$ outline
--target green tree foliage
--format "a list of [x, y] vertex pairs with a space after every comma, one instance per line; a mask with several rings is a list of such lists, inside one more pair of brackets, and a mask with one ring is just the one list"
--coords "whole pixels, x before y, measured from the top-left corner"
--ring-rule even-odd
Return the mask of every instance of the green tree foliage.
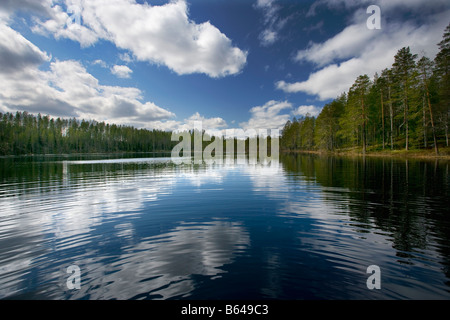
[[438, 45], [439, 51], [434, 60], [424, 57], [417, 60], [418, 56], [412, 53], [409, 47], [401, 48], [395, 56], [392, 67], [383, 70], [372, 79], [365, 75], [360, 75], [348, 91], [323, 107], [317, 119], [309, 117], [300, 120], [294, 119], [286, 123], [280, 141], [281, 148], [285, 150], [330, 150], [353, 148], [366, 152], [367, 147], [372, 150], [391, 149], [406, 149], [433, 148], [438, 155], [440, 146], [448, 146], [448, 133], [450, 109], [450, 24], [445, 30], [443, 39]]
[[361, 140], [363, 151], [365, 154], [367, 143], [367, 136], [368, 110], [368, 101], [367, 101], [371, 83], [370, 78], [366, 75], [362, 75], [357, 78], [355, 82], [352, 86], [349, 91], [347, 109], [348, 117], [352, 117], [353, 119], [352, 123], [355, 128], [357, 133], [361, 133]]
[[402, 125], [405, 129], [405, 147], [407, 151], [409, 148], [409, 128], [410, 98], [412, 94], [411, 89], [413, 89], [412, 82], [414, 81], [415, 65], [415, 60], [418, 56], [412, 54], [409, 47], [404, 47], [398, 51], [395, 57], [395, 61], [393, 65], [393, 70], [394, 78], [397, 84], [399, 96], [401, 103], [404, 116]]
[[438, 126], [445, 131], [445, 136], [446, 146], [449, 147], [449, 140], [448, 136], [450, 104], [450, 23], [444, 33], [443, 40], [438, 45], [440, 50], [436, 56], [435, 61], [435, 71], [434, 75], [436, 79], [437, 88], [439, 95], [439, 100], [437, 103], [437, 116]]
[[298, 120], [294, 117], [293, 121], [288, 121], [285, 125], [282, 131], [282, 136], [280, 140], [280, 144], [286, 149], [293, 150], [297, 150], [301, 149], [306, 150], [312, 150], [315, 145], [315, 141], [314, 137], [315, 133], [316, 122], [315, 118], [310, 116], [311, 115], [306, 115], [305, 117]]
[[346, 94], [342, 94], [339, 98], [324, 106], [316, 121], [315, 140], [315, 145], [320, 149], [325, 149], [331, 151], [337, 148], [341, 145], [341, 141], [338, 134], [340, 132], [341, 126], [339, 119], [342, 119], [345, 108], [347, 102], [347, 98]]
[[423, 129], [423, 135], [424, 147], [427, 148], [427, 124], [427, 110], [428, 108], [430, 122], [432, 127], [432, 132], [435, 150], [436, 154], [438, 154], [438, 146], [437, 142], [435, 124], [433, 114], [433, 109], [431, 104], [430, 93], [430, 80], [432, 76], [432, 69], [433, 65], [430, 59], [426, 57], [422, 57], [418, 62], [417, 66], [420, 77], [420, 83], [422, 90], [423, 101], [422, 106], [422, 111], [423, 119], [422, 117]]
[[171, 151], [176, 143], [171, 141], [171, 133], [158, 130], [139, 129], [129, 126], [121, 126], [101, 122], [71, 119], [52, 118], [39, 114], [35, 116], [26, 112], [8, 113], [0, 114], [0, 155], [47, 154], [78, 153], [138, 152], [152, 152]]

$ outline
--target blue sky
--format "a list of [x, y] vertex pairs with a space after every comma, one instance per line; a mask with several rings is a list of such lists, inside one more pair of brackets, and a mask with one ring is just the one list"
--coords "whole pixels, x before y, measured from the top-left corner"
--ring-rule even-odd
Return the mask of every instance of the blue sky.
[[[410, 46], [413, 52], [434, 58], [445, 28], [450, 21], [450, 4], [440, 0], [321, 0], [317, 1], [273, 0], [150, 0], [146, 1], [124, 0], [1, 0], [0, 8], [0, 112], [22, 110], [59, 117], [72, 117], [167, 130], [192, 128], [194, 120], [202, 120], [204, 127], [212, 129], [240, 128], [267, 129], [281, 128], [292, 116], [316, 115], [325, 104], [349, 88], [358, 75], [365, 73], [372, 77], [374, 73], [392, 65], [395, 53], [403, 46]], [[366, 11], [371, 4], [381, 8], [381, 29], [368, 29], [366, 20], [372, 15]]]

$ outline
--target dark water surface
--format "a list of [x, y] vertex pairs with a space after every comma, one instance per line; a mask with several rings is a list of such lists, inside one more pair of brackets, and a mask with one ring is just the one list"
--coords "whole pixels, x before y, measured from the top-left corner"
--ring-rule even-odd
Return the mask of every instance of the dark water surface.
[[[268, 166], [242, 164], [214, 165], [172, 165], [170, 158], [128, 157], [117, 156], [63, 157], [0, 158], [0, 298], [41, 299], [450, 299], [450, 239], [449, 162], [325, 157], [305, 155], [281, 155], [279, 163]], [[381, 288], [370, 290], [366, 283], [370, 275], [366, 271], [371, 264], [380, 267]], [[71, 289], [66, 285], [73, 279], [67, 268], [74, 265], [80, 268], [80, 289]]]

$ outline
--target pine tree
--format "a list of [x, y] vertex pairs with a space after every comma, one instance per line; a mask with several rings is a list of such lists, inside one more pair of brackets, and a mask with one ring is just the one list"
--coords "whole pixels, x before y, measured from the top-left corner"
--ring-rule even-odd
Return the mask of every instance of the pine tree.
[[392, 71], [389, 69], [384, 69], [381, 74], [382, 84], [386, 86], [387, 90], [387, 102], [389, 106], [390, 131], [390, 140], [391, 150], [393, 150], [394, 122], [394, 113], [392, 97], [392, 88], [393, 84], [392, 79]]
[[356, 119], [356, 122], [361, 128], [363, 154], [367, 153], [366, 152], [367, 142], [367, 125], [368, 117], [367, 102], [366, 102], [369, 91], [371, 84], [371, 82], [368, 75], [360, 75], [352, 86], [349, 91], [349, 99], [352, 103], [350, 109], [353, 115]]
[[[432, 63], [430, 59], [423, 56], [418, 62], [417, 67], [419, 71], [419, 74], [421, 78], [421, 84], [423, 88], [425, 93], [424, 100], [426, 99], [426, 103], [427, 103], [430, 115], [430, 121], [431, 121], [434, 145], [436, 155], [438, 155], [438, 147], [437, 143], [435, 126], [434, 121], [432, 108], [430, 99], [429, 84], [429, 80], [431, 76], [432, 72]], [[423, 108], [424, 121], [424, 125], [426, 128], [425, 108]], [[424, 138], [426, 144], [426, 134]], [[424, 135], [426, 132], [424, 129]]]
[[400, 87], [400, 93], [404, 114], [405, 136], [406, 140], [405, 145], [405, 149], [408, 150], [409, 148], [409, 93], [413, 77], [413, 73], [415, 68], [415, 60], [418, 56], [416, 54], [412, 54], [409, 47], [402, 47], [395, 56], [395, 61], [393, 65], [393, 72], [395, 80], [397, 81]]
[[385, 130], [385, 97], [387, 89], [386, 80], [387, 79], [382, 76], [378, 76], [376, 72], [374, 79], [374, 88], [376, 93], [378, 93], [379, 97], [380, 105], [381, 125], [382, 145], [383, 151], [385, 148], [385, 135], [386, 137]]
[[440, 103], [439, 117], [441, 118], [441, 121], [445, 130], [446, 145], [449, 146], [449, 139], [448, 135], [450, 104], [450, 23], [446, 28], [444, 32], [443, 39], [438, 45], [439, 47], [439, 51], [435, 59], [435, 67], [436, 65], [435, 73], [438, 80]]

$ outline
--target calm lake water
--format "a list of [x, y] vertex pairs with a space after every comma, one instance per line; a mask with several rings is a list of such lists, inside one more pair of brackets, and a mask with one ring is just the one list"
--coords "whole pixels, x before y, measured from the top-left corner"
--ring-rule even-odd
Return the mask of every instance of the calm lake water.
[[[169, 158], [146, 155], [98, 156], [85, 157], [21, 157], [0, 159], [0, 298], [27, 299], [450, 299], [450, 203], [449, 162], [325, 157], [306, 155], [281, 155], [279, 162], [266, 166], [235, 163], [224, 165], [173, 165]], [[372, 265], [380, 266], [381, 289], [369, 290], [367, 268]], [[80, 289], [69, 289], [76, 273], [68, 273], [68, 267], [76, 265], [80, 271]]]

